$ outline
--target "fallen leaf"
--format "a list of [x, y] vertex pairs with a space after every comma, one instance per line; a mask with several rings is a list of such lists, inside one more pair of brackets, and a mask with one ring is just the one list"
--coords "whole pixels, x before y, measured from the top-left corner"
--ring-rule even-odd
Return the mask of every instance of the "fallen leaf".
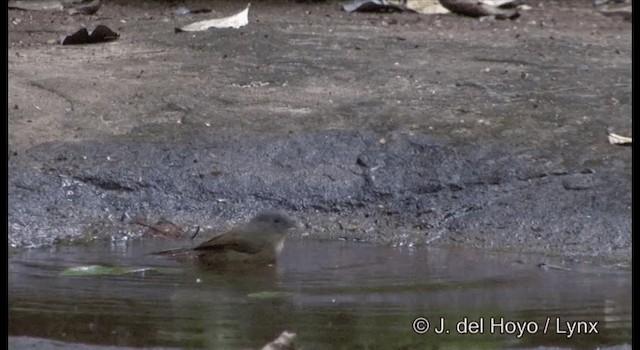
[[66, 11], [71, 15], [81, 14], [90, 15], [95, 14], [101, 6], [102, 4], [101, 0], [94, 0], [90, 2], [85, 4], [81, 4], [77, 6], [71, 8]]
[[623, 145], [631, 145], [632, 143], [632, 138], [630, 137], [623, 136], [613, 133], [609, 132], [608, 135], [608, 140], [610, 144]]
[[451, 12], [444, 7], [443, 7], [438, 0], [406, 0], [406, 7], [409, 9], [421, 14], [443, 14]]
[[197, 22], [181, 27], [175, 29], [175, 33], [182, 32], [187, 32], [202, 31], [206, 30], [210, 28], [233, 28], [237, 29], [248, 24], [248, 13], [250, 5], [249, 3], [246, 8], [240, 12], [234, 15], [227, 17], [215, 19], [206, 20]]
[[450, 11], [443, 7], [438, 0], [356, 0], [342, 5], [342, 9], [347, 12], [375, 12], [404, 11], [414, 12], [422, 14], [440, 14], [449, 13]]
[[618, 16], [627, 21], [632, 21], [632, 7], [630, 3], [628, 6], [605, 6], [598, 11], [603, 15], [612, 17], [614, 16]]
[[116, 39], [120, 36], [118, 33], [114, 32], [109, 28], [103, 25], [98, 25], [90, 32], [84, 27], [72, 34], [61, 38], [59, 43], [62, 45], [67, 45], [90, 44], [111, 41]]
[[454, 13], [471, 17], [476, 17], [493, 16], [497, 19], [517, 19], [520, 15], [517, 9], [506, 9], [499, 7], [490, 5], [490, 4], [475, 0], [440, 0], [440, 3], [446, 8]]

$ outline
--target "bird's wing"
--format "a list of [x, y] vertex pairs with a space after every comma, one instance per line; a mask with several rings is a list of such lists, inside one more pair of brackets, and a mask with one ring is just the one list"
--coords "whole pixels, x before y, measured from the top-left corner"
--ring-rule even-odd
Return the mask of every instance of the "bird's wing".
[[262, 250], [262, 243], [254, 240], [245, 239], [242, 235], [235, 234], [233, 231], [229, 231], [202, 243], [193, 249], [197, 251], [218, 251], [231, 250], [243, 253], [252, 254], [256, 254]]

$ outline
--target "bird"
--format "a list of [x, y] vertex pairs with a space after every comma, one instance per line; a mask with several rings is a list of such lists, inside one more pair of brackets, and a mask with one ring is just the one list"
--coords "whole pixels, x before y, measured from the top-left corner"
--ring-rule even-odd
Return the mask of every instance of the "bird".
[[158, 252], [152, 255], [172, 256], [177, 258], [194, 257], [200, 266], [215, 268], [220, 267], [243, 267], [249, 265], [271, 265], [275, 264], [278, 256], [283, 249], [286, 233], [296, 225], [295, 221], [281, 213], [273, 211], [266, 211], [258, 214], [249, 221], [233, 228], [202, 243], [192, 248], [177, 249]]

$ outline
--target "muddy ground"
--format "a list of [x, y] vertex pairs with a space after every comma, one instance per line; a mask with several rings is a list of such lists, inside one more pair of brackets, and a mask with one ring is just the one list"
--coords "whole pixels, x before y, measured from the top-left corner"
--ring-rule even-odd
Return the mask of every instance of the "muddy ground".
[[[344, 13], [337, 2], [305, 3], [261, 1], [251, 3], [248, 26], [238, 29], [216, 29], [195, 33], [174, 33], [174, 27], [240, 11], [247, 3], [236, 1], [106, 1], [95, 16], [72, 16], [59, 12], [9, 10], [9, 183], [8, 242], [14, 248], [141, 236], [145, 229], [133, 222], [136, 217], [152, 222], [165, 218], [188, 230], [198, 226], [223, 228], [264, 208], [280, 208], [306, 225], [297, 235], [388, 244], [462, 245], [485, 248], [537, 252], [626, 265], [631, 261], [631, 148], [608, 144], [607, 129], [631, 136], [631, 22], [603, 15], [586, 1], [529, 1], [532, 8], [515, 21], [480, 20], [453, 15], [421, 15], [413, 13]], [[85, 25], [90, 27], [103, 23], [121, 35], [117, 42], [63, 47], [55, 41]], [[186, 16], [171, 15], [180, 6], [212, 8], [213, 12]]]

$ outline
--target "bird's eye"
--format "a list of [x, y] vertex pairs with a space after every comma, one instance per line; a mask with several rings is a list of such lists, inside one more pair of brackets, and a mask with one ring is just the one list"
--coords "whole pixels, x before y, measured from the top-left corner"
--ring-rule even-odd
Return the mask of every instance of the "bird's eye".
[[280, 219], [275, 219], [275, 223], [279, 223], [280, 221]]

